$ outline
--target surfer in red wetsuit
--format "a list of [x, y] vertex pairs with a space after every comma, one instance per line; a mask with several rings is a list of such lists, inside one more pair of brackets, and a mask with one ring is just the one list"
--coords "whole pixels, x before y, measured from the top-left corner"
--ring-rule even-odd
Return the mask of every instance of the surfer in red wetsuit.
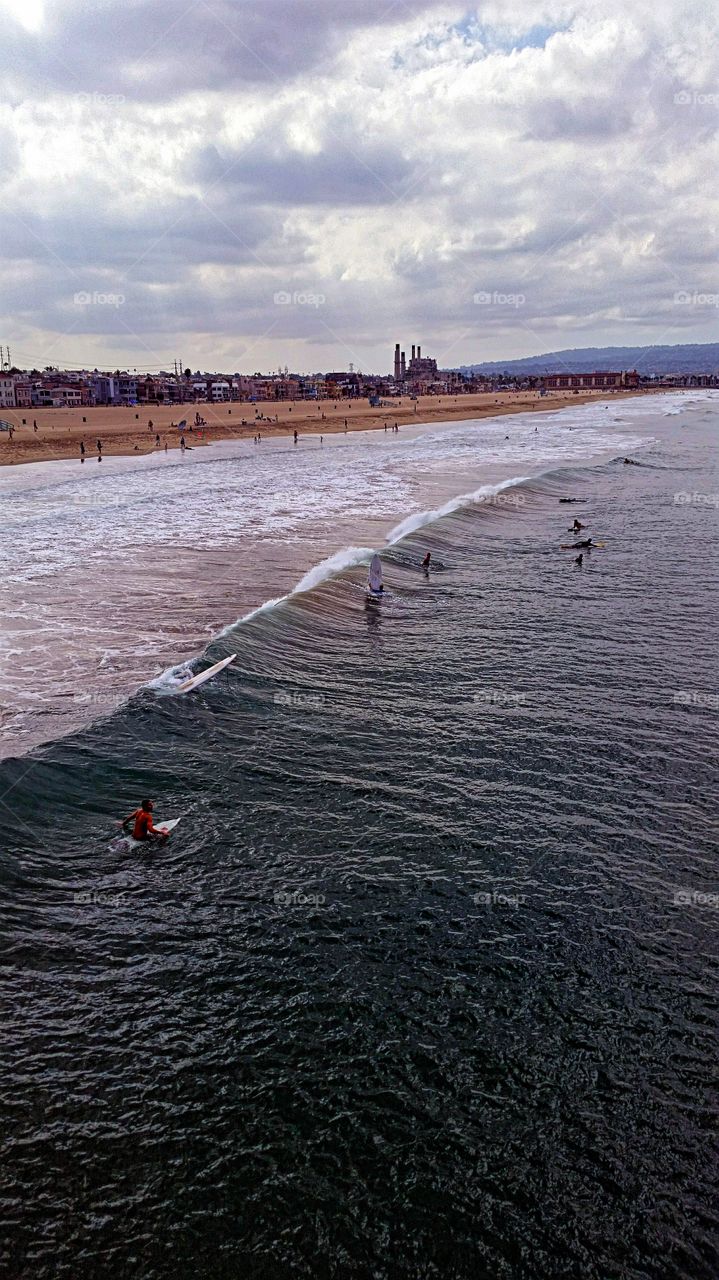
[[128, 830], [130, 823], [133, 823], [132, 838], [138, 841], [167, 840], [168, 833], [153, 826], [152, 815], [154, 804], [150, 799], [142, 799], [141, 807], [129, 815], [121, 824], [124, 830]]

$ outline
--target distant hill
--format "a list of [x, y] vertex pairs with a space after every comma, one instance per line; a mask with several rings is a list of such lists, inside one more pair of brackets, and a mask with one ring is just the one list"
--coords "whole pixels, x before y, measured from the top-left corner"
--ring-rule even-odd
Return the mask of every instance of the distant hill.
[[459, 367], [461, 372], [487, 374], [507, 372], [514, 375], [613, 370], [617, 371], [637, 369], [641, 374], [676, 374], [719, 373], [719, 343], [663, 346], [621, 347], [570, 349], [515, 360], [487, 362]]

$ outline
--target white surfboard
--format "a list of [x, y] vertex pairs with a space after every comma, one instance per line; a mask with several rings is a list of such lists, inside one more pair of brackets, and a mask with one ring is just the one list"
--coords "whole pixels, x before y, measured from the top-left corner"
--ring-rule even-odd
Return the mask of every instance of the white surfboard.
[[[130, 834], [123, 834], [112, 841], [109, 847], [111, 851], [118, 852], [124, 850], [126, 851], [142, 847], [152, 846], [156, 846], [156, 842], [149, 840], [141, 841], [135, 840]], [[180, 822], [181, 818], [176, 818], [156, 823], [153, 820], [153, 824], [157, 829], [169, 835]]]
[[223, 659], [204, 671], [193, 677], [179, 686], [177, 692], [181, 693], [185, 693], [195, 689], [203, 684], [226, 667], [236, 659], [237, 654], [233, 654], [228, 657]]
[[379, 555], [375, 553], [372, 558], [369, 568], [368, 590], [371, 595], [376, 596], [382, 594], [382, 565]]

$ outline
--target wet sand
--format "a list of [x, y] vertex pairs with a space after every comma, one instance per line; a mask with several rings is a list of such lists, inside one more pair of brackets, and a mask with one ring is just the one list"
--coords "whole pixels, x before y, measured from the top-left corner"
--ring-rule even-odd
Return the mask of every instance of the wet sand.
[[[0, 418], [16, 427], [12, 441], [6, 432], [0, 433], [0, 466], [80, 457], [80, 445], [83, 441], [88, 459], [97, 456], [97, 440], [101, 439], [103, 456], [154, 453], [157, 433], [160, 437], [159, 449], [179, 448], [181, 432], [171, 425], [187, 418], [186, 441], [193, 448], [223, 440], [256, 436], [286, 435], [296, 429], [300, 435], [384, 428], [384, 424], [416, 424], [535, 411], [545, 412], [565, 408], [568, 404], [648, 394], [652, 391], [605, 391], [575, 392], [567, 391], [541, 397], [537, 391], [505, 391], [455, 396], [427, 396], [413, 402], [409, 397], [383, 402], [382, 407], [370, 407], [366, 399], [351, 401], [292, 401], [252, 403], [163, 405], [156, 406], [56, 408], [1, 410]], [[194, 427], [196, 411], [207, 421], [205, 427]]]

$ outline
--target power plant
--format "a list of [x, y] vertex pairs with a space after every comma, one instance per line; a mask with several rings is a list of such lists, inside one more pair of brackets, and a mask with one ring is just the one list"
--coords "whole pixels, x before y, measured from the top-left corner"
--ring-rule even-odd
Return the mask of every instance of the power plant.
[[420, 345], [412, 345], [410, 362], [407, 365], [405, 352], [401, 350], [400, 344], [396, 342], [394, 352], [394, 365], [393, 374], [395, 382], [410, 382], [433, 381], [437, 376], [437, 361], [430, 358], [422, 358]]

